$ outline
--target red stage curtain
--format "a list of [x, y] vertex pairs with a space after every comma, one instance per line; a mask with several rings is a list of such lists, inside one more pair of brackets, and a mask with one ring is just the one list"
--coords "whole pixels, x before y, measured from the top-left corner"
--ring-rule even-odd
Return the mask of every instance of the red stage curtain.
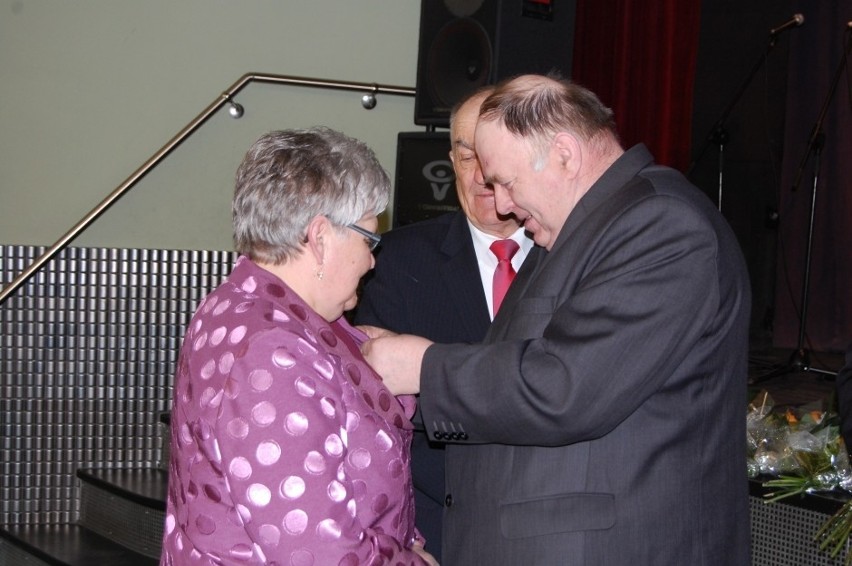
[[701, 8], [700, 0], [577, 0], [572, 79], [593, 91], [614, 110], [622, 143], [627, 148], [639, 142], [646, 143], [659, 163], [685, 171], [690, 161], [693, 85], [696, 66]]

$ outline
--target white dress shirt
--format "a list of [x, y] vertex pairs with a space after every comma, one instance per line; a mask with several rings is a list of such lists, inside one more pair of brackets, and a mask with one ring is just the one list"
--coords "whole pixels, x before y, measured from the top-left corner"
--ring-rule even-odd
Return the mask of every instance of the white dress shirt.
[[[494, 272], [497, 266], [498, 260], [490, 249], [490, 245], [499, 238], [485, 233], [477, 228], [468, 220], [482, 284], [485, 293], [489, 315], [493, 321], [493, 292], [492, 285]], [[533, 240], [526, 236], [522, 226], [508, 238], [515, 240], [520, 245], [519, 249], [513, 257], [511, 262], [513, 267], [517, 272], [534, 244]]]

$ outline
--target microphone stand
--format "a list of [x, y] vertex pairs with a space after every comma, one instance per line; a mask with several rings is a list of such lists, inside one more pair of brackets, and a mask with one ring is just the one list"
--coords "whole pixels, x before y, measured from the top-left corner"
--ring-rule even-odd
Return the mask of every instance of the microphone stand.
[[810, 135], [805, 153], [798, 168], [792, 189], [795, 193], [799, 186], [806, 165], [812, 152], [814, 156], [814, 168], [810, 206], [804, 276], [801, 299], [801, 309], [797, 347], [790, 357], [787, 365], [773, 371], [752, 381], [752, 384], [774, 377], [796, 372], [811, 372], [828, 376], [833, 379], [838, 373], [811, 367], [809, 351], [805, 347], [805, 331], [808, 311], [810, 275], [817, 190], [820, 172], [822, 150], [825, 142], [825, 135], [822, 128], [828, 109], [836, 91], [841, 76], [846, 64], [847, 56], [852, 45], [852, 33], [850, 38], [835, 74], [827, 96]]
[[689, 178], [711, 144], [718, 145], [718, 208], [721, 213], [722, 206], [724, 158], [724, 148], [729, 140], [728, 132], [725, 128], [725, 123], [728, 117], [760, 69], [765, 63], [769, 54], [777, 42], [777, 34], [770, 32], [768, 44], [765, 51], [760, 56], [731, 100], [712, 127], [696, 157], [690, 165], [685, 176]]

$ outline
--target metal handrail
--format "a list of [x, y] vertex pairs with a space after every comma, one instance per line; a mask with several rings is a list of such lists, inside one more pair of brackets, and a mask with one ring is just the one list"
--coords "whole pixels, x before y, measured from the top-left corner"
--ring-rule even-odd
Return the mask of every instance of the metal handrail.
[[140, 180], [179, 145], [199, 128], [223, 105], [230, 104], [232, 117], [239, 118], [242, 114], [242, 108], [232, 98], [251, 82], [271, 83], [340, 90], [366, 92], [361, 104], [367, 109], [372, 109], [375, 105], [375, 94], [383, 94], [414, 97], [415, 88], [369, 83], [340, 81], [258, 73], [246, 73], [132, 174], [39, 257], [4, 288], [0, 293], [0, 304], [28, 279], [38, 271], [60, 251], [64, 248], [117, 200]]

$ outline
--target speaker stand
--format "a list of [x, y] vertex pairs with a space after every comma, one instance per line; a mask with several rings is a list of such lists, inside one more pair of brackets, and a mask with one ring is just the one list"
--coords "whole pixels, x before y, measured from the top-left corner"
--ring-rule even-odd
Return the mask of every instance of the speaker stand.
[[798, 189], [805, 167], [812, 152], [814, 156], [814, 169], [810, 207], [804, 276], [803, 282], [797, 348], [792, 354], [787, 364], [762, 376], [751, 381], [752, 385], [782, 375], [798, 372], [809, 372], [829, 376], [832, 380], [838, 373], [811, 367], [809, 352], [804, 346], [809, 299], [809, 291], [811, 260], [813, 245], [813, 236], [817, 191], [820, 171], [822, 149], [825, 143], [825, 135], [822, 129], [822, 125], [844, 69], [848, 53], [852, 47], [852, 34], [849, 34], [850, 38], [835, 74], [827, 96], [823, 104], [818, 118], [810, 134], [807, 149], [798, 168], [792, 189], [793, 193]]

